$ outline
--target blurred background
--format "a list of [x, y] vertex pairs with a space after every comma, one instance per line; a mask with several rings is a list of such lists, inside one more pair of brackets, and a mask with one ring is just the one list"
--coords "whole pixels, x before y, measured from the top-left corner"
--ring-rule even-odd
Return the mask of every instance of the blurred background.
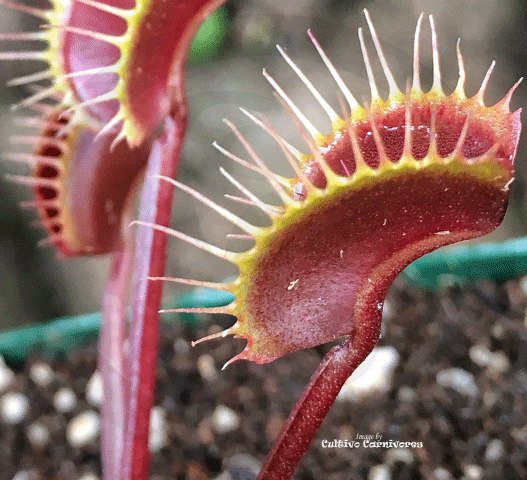
[[[302, 150], [306, 150], [290, 122], [273, 97], [271, 88], [261, 73], [263, 67], [273, 76], [321, 132], [329, 133], [329, 121], [320, 107], [276, 51], [275, 44], [283, 46], [334, 108], [338, 111], [337, 88], [308, 38], [306, 30], [311, 29], [355, 96], [359, 99], [370, 95], [356, 30], [367, 25], [362, 10], [368, 7], [395, 77], [402, 89], [411, 74], [413, 39], [416, 20], [421, 12], [434, 15], [438, 31], [444, 89], [447, 94], [454, 90], [458, 75], [455, 46], [459, 36], [467, 73], [466, 91], [469, 97], [477, 91], [492, 60], [498, 62], [486, 94], [486, 104], [496, 103], [527, 70], [527, 12], [524, 0], [455, 0], [430, 2], [425, 0], [370, 1], [300, 0], [287, 2], [275, 0], [243, 1], [226, 2], [224, 13], [224, 34], [207, 55], [196, 55], [187, 68], [187, 90], [190, 118], [180, 166], [179, 179], [253, 222], [265, 224], [265, 220], [251, 207], [246, 208], [221, 197], [223, 193], [236, 193], [218, 171], [222, 165], [267, 202], [277, 202], [264, 179], [228, 160], [211, 146], [213, 141], [244, 158], [248, 157], [221, 119], [228, 118], [236, 124], [274, 172], [291, 175], [279, 150], [268, 136], [241, 114], [239, 106], [259, 111], [269, 117], [283, 137]], [[17, 203], [30, 198], [30, 189], [0, 181], [0, 330], [98, 310], [108, 263], [106, 258], [84, 258], [59, 261], [49, 247], [36, 247], [44, 234], [30, 225], [37, 215], [20, 209]], [[216, 214], [181, 192], [176, 192], [172, 226], [188, 234], [224, 248], [241, 251], [251, 245], [225, 237], [234, 230]], [[169, 276], [219, 281], [236, 273], [232, 266], [181, 242], [171, 240], [166, 272]], [[38, 71], [37, 62], [2, 62], [0, 72], [0, 148], [2, 153], [16, 151], [9, 141], [11, 135], [20, 133], [20, 127], [14, 126], [9, 106], [29, 96], [27, 88], [2, 86], [11, 78]], [[527, 177], [527, 146], [524, 134], [521, 139], [516, 162], [517, 174], [512, 190], [511, 206], [504, 223], [491, 237], [496, 241], [526, 234], [525, 192]], [[2, 7], [0, 31], [7, 32], [36, 30], [41, 22]], [[421, 64], [425, 91], [431, 84], [431, 50], [428, 23], [423, 22]], [[383, 96], [388, 96], [370, 38], [365, 35]], [[525, 105], [527, 85], [521, 84], [513, 98], [512, 110]], [[1, 162], [0, 173], [23, 173], [20, 165]], [[2, 51], [28, 48], [2, 41]], [[165, 294], [168, 299], [182, 289], [167, 286]], [[27, 5], [41, 4], [40, 0], [27, 1]]]

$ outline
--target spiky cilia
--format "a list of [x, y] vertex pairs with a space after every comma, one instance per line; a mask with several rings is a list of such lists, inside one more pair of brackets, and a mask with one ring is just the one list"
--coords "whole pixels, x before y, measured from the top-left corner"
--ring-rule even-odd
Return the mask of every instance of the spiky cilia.
[[343, 117], [336, 113], [282, 49], [281, 54], [320, 103], [333, 124], [329, 135], [321, 135], [270, 75], [263, 71], [309, 147], [307, 155], [293, 148], [261, 115], [241, 110], [275, 139], [297, 175], [289, 179], [273, 174], [235, 126], [226, 121], [255, 163], [251, 164], [216, 145], [227, 157], [264, 175], [284, 203], [278, 206], [265, 204], [223, 169], [224, 176], [241, 192], [247, 202], [259, 207], [272, 221], [269, 227], [253, 226], [188, 187], [166, 177], [160, 177], [205, 203], [243, 231], [242, 237], [254, 239], [254, 247], [242, 253], [226, 251], [160, 225], [148, 225], [234, 263], [240, 271], [237, 279], [225, 285], [168, 277], [154, 279], [226, 290], [235, 294], [235, 300], [224, 308], [167, 310], [173, 312], [203, 312], [232, 314], [238, 319], [231, 328], [195, 342], [232, 335], [248, 340], [244, 350], [227, 363], [241, 358], [264, 363], [291, 352], [346, 337], [342, 345], [331, 350], [311, 380], [281, 433], [258, 479], [289, 479], [345, 380], [374, 347], [379, 335], [382, 309], [386, 291], [397, 274], [413, 260], [441, 246], [487, 234], [501, 223], [507, 206], [509, 186], [513, 178], [513, 162], [521, 127], [519, 110], [511, 114], [508, 106], [515, 87], [495, 106], [485, 106], [483, 98], [493, 64], [475, 96], [467, 98], [464, 91], [465, 71], [458, 43], [459, 82], [450, 96], [442, 91], [436, 31], [431, 16], [434, 80], [431, 90], [425, 94], [420, 85], [419, 52], [420, 16], [415, 35], [413, 84], [401, 93], [390, 71], [373, 26], [366, 11], [367, 22], [391, 93], [386, 101], [380, 98], [361, 31], [359, 36], [371, 90], [371, 103], [362, 106], [355, 100], [313, 36], [309, 34], [348, 103], [341, 102]]

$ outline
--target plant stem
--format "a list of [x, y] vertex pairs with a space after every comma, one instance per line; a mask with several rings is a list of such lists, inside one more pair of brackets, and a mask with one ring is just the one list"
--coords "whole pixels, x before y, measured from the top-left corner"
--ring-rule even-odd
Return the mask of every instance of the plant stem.
[[[150, 412], [153, 400], [157, 359], [157, 350], [159, 331], [159, 316], [158, 312], [162, 291], [162, 282], [149, 282], [147, 277], [164, 275], [166, 248], [166, 235], [154, 229], [138, 227], [136, 239], [136, 250], [133, 286], [132, 314], [129, 337], [129, 407], [126, 418], [125, 448], [121, 474], [117, 480], [146, 480], [148, 476], [149, 460], [148, 441]], [[151, 177], [155, 174], [174, 177], [176, 173], [186, 125], [186, 105], [180, 100], [180, 107], [173, 115], [165, 120], [162, 133], [153, 145], [149, 159], [143, 189], [139, 214], [139, 220], [146, 222], [167, 226], [170, 218], [173, 188], [168, 182], [161, 182]]]
[[125, 335], [125, 323], [129, 284], [133, 255], [133, 246], [131, 240], [127, 237], [121, 249], [113, 254], [112, 262], [104, 292], [102, 304], [102, 319], [99, 339], [98, 368], [102, 378], [104, 395], [101, 407], [101, 447], [103, 478], [118, 478], [122, 460], [125, 425], [125, 413], [127, 403], [125, 397], [125, 365], [123, 348]]
[[354, 371], [372, 351], [380, 335], [381, 315], [376, 318], [361, 322], [356, 332], [346, 338], [342, 344], [334, 347], [330, 350], [314, 373], [289, 417], [279, 433], [274, 445], [267, 458], [256, 480], [286, 480], [290, 479], [327, 414], [344, 383]]

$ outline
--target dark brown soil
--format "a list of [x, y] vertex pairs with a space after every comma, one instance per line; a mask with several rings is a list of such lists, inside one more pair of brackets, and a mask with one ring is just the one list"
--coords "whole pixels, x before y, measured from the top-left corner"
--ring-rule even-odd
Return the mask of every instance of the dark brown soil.
[[[385, 392], [371, 392], [358, 401], [340, 401], [334, 405], [297, 472], [295, 478], [304, 480], [397, 479], [527, 479], [527, 331], [524, 324], [527, 299], [517, 280], [499, 286], [483, 280], [462, 289], [446, 290], [432, 294], [420, 292], [399, 281], [390, 291], [382, 345], [394, 346], [399, 355], [399, 362]], [[168, 445], [152, 456], [152, 478], [196, 480], [214, 478], [223, 473], [223, 478], [251, 479], [252, 463], [262, 461], [276, 434], [327, 347], [295, 353], [264, 366], [239, 361], [222, 372], [220, 367], [242, 347], [243, 342], [226, 339], [188, 348], [188, 342], [203, 335], [206, 331], [186, 331], [181, 327], [174, 326], [163, 329], [155, 404], [163, 406], [168, 422]], [[89, 472], [101, 476], [97, 441], [78, 449], [68, 445], [65, 432], [69, 420], [84, 410], [93, 410], [85, 398], [86, 383], [96, 368], [96, 346], [91, 346], [70, 355], [66, 362], [46, 358], [57, 375], [48, 387], [39, 387], [28, 377], [33, 358], [6, 390], [22, 392], [30, 399], [30, 407], [25, 419], [17, 425], [0, 424], [0, 480], [10, 480], [22, 471], [32, 473], [26, 479], [74, 480]], [[354, 440], [359, 435], [382, 435], [382, 441], [422, 442], [422, 448], [322, 448], [322, 440]], [[453, 367], [473, 375], [477, 389], [471, 392], [440, 386], [436, 375]], [[238, 417], [239, 425], [228, 433], [219, 433], [212, 416], [219, 404], [230, 408]], [[53, 396], [63, 386], [72, 387], [79, 401], [73, 411], [66, 414], [55, 411]], [[48, 425], [51, 441], [43, 448], [32, 447], [27, 437], [28, 427], [36, 421]], [[491, 352], [502, 361], [485, 366], [476, 351]], [[232, 321], [227, 318], [214, 318], [222, 328]]]

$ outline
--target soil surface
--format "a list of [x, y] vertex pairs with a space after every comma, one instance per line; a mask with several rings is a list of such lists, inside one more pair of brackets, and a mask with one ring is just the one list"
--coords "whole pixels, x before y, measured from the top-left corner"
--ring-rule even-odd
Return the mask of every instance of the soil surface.
[[[385, 331], [379, 344], [398, 354], [373, 388], [360, 392], [349, 387], [331, 410], [294, 477], [299, 480], [402, 479], [514, 480], [527, 478], [527, 332], [524, 322], [527, 300], [522, 281], [512, 281], [500, 286], [485, 280], [463, 287], [426, 294], [398, 280], [390, 291], [385, 309]], [[279, 429], [328, 347], [297, 352], [264, 366], [239, 361], [221, 372], [222, 365], [243, 347], [243, 342], [230, 339], [218, 340], [190, 348], [190, 341], [232, 323], [230, 318], [216, 316], [213, 326], [197, 331], [174, 325], [165, 326], [162, 333], [155, 404], [159, 407], [152, 459], [152, 479], [202, 480], [215, 478], [248, 480], [253, 478]], [[0, 480], [64, 480], [101, 478], [97, 430], [76, 438], [72, 431], [73, 420], [85, 411], [97, 412], [97, 391], [93, 375], [96, 369], [96, 345], [72, 352], [65, 361], [34, 356], [0, 392]], [[20, 415], [8, 411], [6, 396], [20, 392], [28, 401]], [[70, 404], [58, 402], [57, 392], [72, 389], [76, 401]], [[327, 443], [336, 440], [352, 442], [354, 447], [328, 448]], [[386, 443], [381, 446], [365, 445], [363, 437], [370, 435]], [[377, 374], [372, 367], [361, 378], [361, 382]], [[43, 364], [52, 367], [46, 374]], [[395, 442], [411, 442], [401, 446]]]

